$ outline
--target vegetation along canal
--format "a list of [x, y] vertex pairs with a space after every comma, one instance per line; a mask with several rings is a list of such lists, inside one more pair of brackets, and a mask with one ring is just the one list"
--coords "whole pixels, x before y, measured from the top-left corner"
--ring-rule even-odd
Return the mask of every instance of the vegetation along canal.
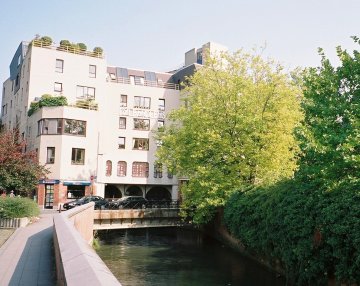
[[225, 285], [285, 285], [284, 280], [271, 273], [267, 269], [227, 247], [210, 237], [197, 231], [177, 228], [155, 228], [151, 229], [137, 229], [102, 231], [97, 234], [101, 245], [97, 252], [123, 286], [162, 285], [194, 285], [198, 286]]

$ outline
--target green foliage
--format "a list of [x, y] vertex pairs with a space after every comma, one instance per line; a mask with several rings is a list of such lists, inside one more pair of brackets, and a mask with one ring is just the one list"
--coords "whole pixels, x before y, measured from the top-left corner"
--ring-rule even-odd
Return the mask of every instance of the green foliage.
[[40, 40], [42, 44], [42, 46], [50, 46], [52, 43], [52, 38], [48, 36], [44, 36], [40, 38]]
[[19, 192], [23, 195], [29, 195], [36, 188], [39, 178], [44, 177], [48, 172], [45, 167], [38, 164], [37, 160], [37, 156], [35, 152], [23, 152], [27, 142], [18, 139], [18, 132], [14, 131], [2, 131], [0, 134], [0, 189], [11, 190], [15, 190]]
[[45, 107], [58, 106], [66, 106], [67, 104], [67, 98], [64, 96], [53, 96], [48, 94], [44, 94], [39, 101], [35, 102], [31, 102], [30, 107], [28, 111], [28, 116], [30, 116], [36, 111], [42, 107], [47, 106]]
[[100, 47], [95, 47], [93, 50], [93, 51], [96, 55], [101, 56], [103, 53], [103, 49]]
[[86, 51], [87, 50], [87, 46], [83, 43], [78, 43], [77, 45], [81, 51]]
[[206, 66], [189, 78], [189, 84], [182, 93], [185, 104], [179, 109], [170, 114], [169, 123], [164, 130], [158, 133], [158, 137], [162, 142], [162, 147], [158, 151], [159, 160], [179, 176], [189, 178], [189, 182], [181, 189], [184, 199], [185, 215], [193, 215], [195, 223], [203, 223], [209, 220], [218, 206], [223, 206], [227, 199], [235, 190], [248, 185], [266, 185], [291, 176], [296, 168], [295, 153], [298, 147], [292, 131], [301, 118], [299, 97], [300, 91], [283, 72], [281, 67], [272, 61], [265, 61], [261, 57], [240, 52], [233, 55], [225, 54], [217, 59], [208, 59]]
[[12, 198], [8, 197], [4, 198], [0, 197], [0, 218], [16, 218], [31, 217], [35, 217], [39, 215], [40, 211], [38, 206], [36, 202], [28, 198], [17, 198], [19, 197]]
[[325, 185], [337, 184], [338, 181], [346, 178], [350, 180], [357, 177], [360, 171], [360, 73], [360, 55], [358, 51], [354, 51], [352, 55], [338, 47], [337, 51], [341, 64], [338, 68], [334, 68], [321, 50], [322, 64], [320, 68], [311, 68], [305, 71], [303, 80], [304, 90], [304, 99], [303, 106], [306, 116], [301, 128], [299, 129], [298, 134], [304, 154], [302, 158], [302, 168], [300, 174], [304, 180], [316, 180]]
[[77, 100], [76, 102], [76, 106], [80, 108], [95, 110], [97, 110], [98, 106], [98, 102], [97, 104], [93, 99], [85, 99], [83, 100]]
[[[360, 195], [360, 107], [360, 53], [354, 50], [352, 55], [338, 47], [337, 51], [341, 64], [336, 68], [332, 66], [321, 49], [319, 51], [322, 58], [321, 67], [308, 69], [295, 81], [303, 86], [304, 99], [302, 103], [305, 116], [296, 133], [300, 143], [301, 153], [299, 169], [294, 179], [268, 186], [236, 193], [229, 201], [225, 208], [225, 221], [231, 233], [242, 241], [249, 250], [273, 260], [280, 260], [285, 270], [289, 283], [299, 285], [326, 285], [329, 278], [336, 278], [337, 282], [348, 285], [360, 283]], [[359, 43], [359, 39], [354, 36], [354, 41]]]
[[224, 215], [226, 224], [233, 235], [241, 240], [249, 251], [265, 256], [274, 262], [279, 259], [285, 271], [290, 284], [301, 285], [326, 285], [328, 279], [334, 276], [340, 281], [349, 283], [360, 282], [360, 231], [360, 186], [359, 182], [344, 182], [338, 185], [335, 189], [329, 190], [320, 189], [317, 185], [306, 184], [298, 181], [287, 181], [270, 187], [253, 189], [243, 192], [238, 192], [230, 199], [225, 208]]
[[68, 48], [72, 46], [71, 45], [70, 41], [66, 40], [61, 40], [60, 43], [60, 47], [64, 48]]

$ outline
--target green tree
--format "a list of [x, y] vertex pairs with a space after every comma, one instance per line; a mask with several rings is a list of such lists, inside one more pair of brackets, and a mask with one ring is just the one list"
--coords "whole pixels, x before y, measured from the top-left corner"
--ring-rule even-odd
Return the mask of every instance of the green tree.
[[48, 172], [45, 167], [38, 164], [37, 160], [37, 156], [35, 152], [24, 152], [26, 144], [25, 140], [18, 140], [18, 131], [2, 131], [0, 134], [0, 189], [7, 190], [14, 190], [18, 191], [24, 195], [29, 195], [36, 187], [40, 178], [45, 176]]
[[296, 159], [297, 143], [293, 135], [293, 129], [302, 117], [300, 109], [300, 91], [283, 71], [281, 66], [270, 60], [263, 60], [260, 56], [248, 54], [239, 51], [233, 55], [224, 54], [216, 59], [208, 58], [206, 66], [189, 78], [188, 85], [182, 93], [184, 104], [181, 108], [171, 113], [169, 117], [169, 123], [163, 132], [158, 132], [158, 139], [162, 141], [162, 146], [158, 151], [158, 158], [176, 175], [189, 178], [188, 182], [182, 189], [186, 214], [192, 216], [196, 223], [207, 222], [212, 216], [216, 208], [223, 205], [233, 192], [245, 186], [266, 185], [291, 176], [296, 168]]
[[[304, 98], [303, 105], [305, 116], [302, 126], [298, 133], [303, 154], [299, 176], [303, 176], [304, 181], [308, 180], [315, 181], [326, 187], [339, 184], [341, 180], [348, 180], [359, 179], [360, 163], [360, 53], [355, 50], [352, 55], [337, 46], [337, 53], [341, 62], [338, 68], [333, 67], [320, 48], [319, 52], [322, 57], [321, 66], [317, 68], [311, 68], [305, 71], [303, 83], [304, 87]], [[355, 42], [359, 43], [359, 38], [353, 37]]]

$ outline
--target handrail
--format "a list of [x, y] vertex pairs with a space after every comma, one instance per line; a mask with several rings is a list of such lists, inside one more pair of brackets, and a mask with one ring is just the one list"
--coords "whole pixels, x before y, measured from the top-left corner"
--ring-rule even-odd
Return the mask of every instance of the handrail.
[[43, 41], [39, 40], [34, 40], [28, 44], [30, 45], [28, 46], [32, 45], [36, 47], [38, 47], [56, 50], [70, 53], [87, 56], [99, 58], [104, 58], [104, 55], [101, 53], [99, 53], [91, 51], [81, 50], [77, 48], [70, 46], [57, 46], [46, 44]]
[[131, 78], [117, 77], [109, 77], [108, 80], [109, 81], [114, 83], [129, 84], [141, 86], [145, 86], [161, 88], [170, 89], [179, 90], [179, 84], [177, 84], [169, 82], [161, 82], [145, 80], [143, 82], [133, 82], [129, 79]]

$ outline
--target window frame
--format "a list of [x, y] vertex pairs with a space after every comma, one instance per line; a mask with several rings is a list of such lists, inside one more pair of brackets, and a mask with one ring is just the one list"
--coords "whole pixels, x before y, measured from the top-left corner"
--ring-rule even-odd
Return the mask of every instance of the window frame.
[[[89, 77], [92, 78], [96, 78], [96, 73], [97, 69], [96, 65], [91, 65], [90, 63], [89, 68]], [[91, 69], [93, 68], [94, 70]]]
[[117, 176], [120, 177], [126, 177], [127, 173], [127, 162], [125, 161], [118, 161], [117, 166]]
[[138, 96], [134, 96], [134, 108], [146, 109], [150, 109], [151, 107], [151, 97]]
[[[60, 59], [56, 59], [55, 70], [55, 72], [59, 73], [63, 73], [64, 69], [64, 60]], [[59, 67], [58, 63], [61, 63]]]
[[[118, 136], [118, 149], [125, 149], [126, 147], [126, 137], [120, 136]], [[120, 143], [120, 140], [123, 140], [123, 144]]]
[[[83, 148], [72, 148], [71, 157], [71, 164], [74, 165], [85, 165], [85, 149]], [[81, 153], [83, 153], [81, 160], [77, 160], [78, 155], [79, 151]]]
[[[150, 129], [150, 119], [138, 118], [133, 118], [133, 130], [145, 131], [149, 131]], [[143, 125], [139, 122], [141, 121], [145, 123], [144, 124], [145, 127], [142, 128], [141, 125]], [[137, 125], [138, 123], [138, 127]], [[146, 125], [147, 123], [147, 127]]]
[[46, 163], [47, 164], [55, 164], [55, 147], [47, 147]]
[[149, 174], [149, 164], [148, 162], [144, 162], [134, 161], [132, 164], [132, 177], [148, 178]]
[[162, 178], [163, 176], [163, 171], [162, 164], [160, 163], [155, 163], [154, 166], [154, 178]]
[[[149, 138], [133, 138], [132, 150], [148, 151], [149, 149]], [[144, 147], [141, 147], [142, 146]]]
[[163, 98], [159, 98], [158, 101], [158, 110], [163, 111], [165, 111], [165, 99]]
[[126, 120], [127, 122], [126, 118], [127, 117], [119, 117], [119, 129], [126, 129]]
[[[61, 93], [63, 92], [63, 84], [59, 82], [54, 82], [54, 92]], [[56, 88], [59, 87], [60, 87], [60, 89]]]
[[112, 162], [111, 160], [107, 160], [106, 163], [106, 165], [105, 176], [110, 177], [112, 174]]
[[[121, 94], [120, 97], [120, 107], [127, 107], [127, 102], [128, 96], [125, 94]], [[125, 101], [122, 100], [125, 99]]]

